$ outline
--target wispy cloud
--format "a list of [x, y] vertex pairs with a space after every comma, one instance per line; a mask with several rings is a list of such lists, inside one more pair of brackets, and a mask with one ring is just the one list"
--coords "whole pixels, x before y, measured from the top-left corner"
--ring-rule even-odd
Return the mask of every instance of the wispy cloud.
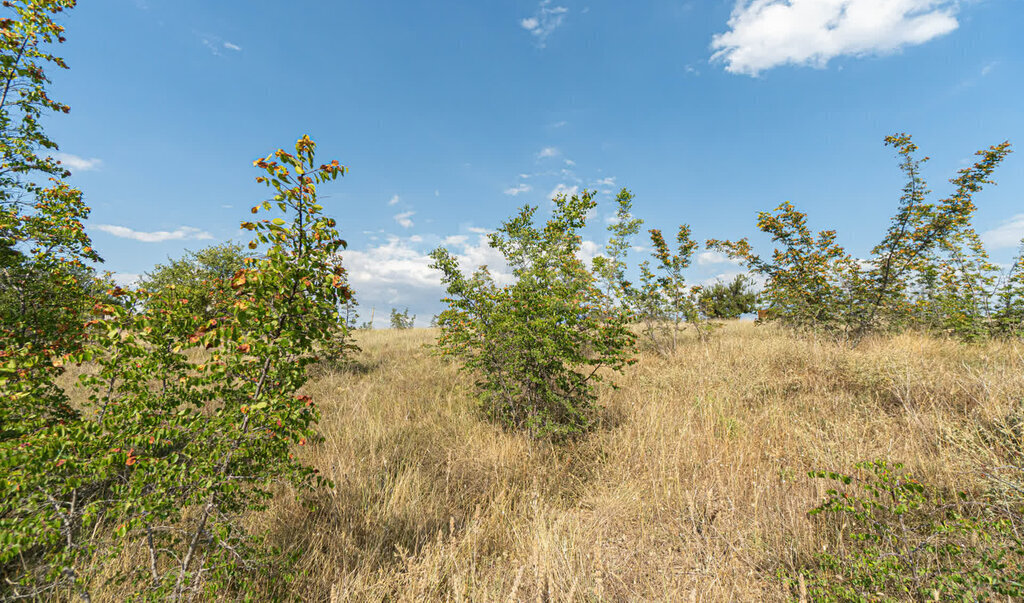
[[102, 167], [103, 161], [97, 158], [88, 158], [88, 159], [71, 154], [62, 152], [57, 152], [52, 156], [72, 171], [93, 171], [98, 170]]
[[397, 205], [400, 201], [400, 196], [396, 194], [391, 197], [391, 198], [387, 203], [388, 206], [392, 206]]
[[538, 159], [551, 158], [559, 156], [561, 153], [557, 148], [553, 147], [544, 147], [537, 155]]
[[568, 8], [561, 6], [551, 6], [551, 0], [542, 0], [533, 16], [521, 19], [519, 25], [533, 35], [538, 48], [544, 48], [548, 37], [563, 24], [568, 13]]
[[714, 36], [711, 46], [714, 51], [712, 60], [724, 61], [728, 72], [755, 76], [763, 71], [786, 64], [824, 68], [830, 60], [839, 56], [857, 56], [892, 53], [906, 46], [918, 45], [951, 32], [958, 27], [956, 0], [737, 0], [728, 23], [729, 31]]
[[188, 226], [181, 226], [172, 231], [155, 231], [149, 232], [136, 230], [124, 226], [104, 224], [99, 224], [94, 228], [114, 236], [149, 243], [156, 243], [177, 240], [209, 240], [215, 238], [209, 233], [200, 229]]
[[414, 222], [410, 219], [416, 213], [413, 211], [407, 211], [396, 214], [392, 217], [398, 224], [404, 228], [410, 228], [414, 226]]
[[242, 47], [215, 35], [195, 32], [199, 38], [202, 45], [212, 54], [216, 56], [221, 56], [224, 50], [236, 52], [242, 51]]
[[511, 196], [517, 196], [520, 194], [530, 192], [533, 188], [529, 185], [524, 183], [520, 183], [516, 185], [508, 188], [504, 190], [504, 194]]
[[990, 248], [1012, 248], [1017, 246], [1024, 237], [1024, 213], [1013, 216], [995, 228], [987, 231], [982, 234], [982, 238], [985, 244]]

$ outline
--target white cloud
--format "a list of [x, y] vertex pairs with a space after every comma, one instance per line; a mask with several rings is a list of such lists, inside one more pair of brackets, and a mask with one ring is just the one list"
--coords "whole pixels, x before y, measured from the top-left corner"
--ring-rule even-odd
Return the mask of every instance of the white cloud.
[[988, 75], [998, 66], [999, 62], [998, 61], [994, 61], [987, 64], [981, 69], [980, 74], [983, 77]]
[[553, 123], [552, 123], [550, 127], [556, 129], [564, 127], [564, 126], [568, 125], [568, 121], [563, 120]]
[[1024, 235], [1024, 214], [1016, 214], [995, 228], [987, 231], [982, 234], [982, 238], [985, 244], [990, 248], [1010, 248], [1017, 247]]
[[404, 228], [410, 228], [415, 225], [411, 218], [416, 213], [413, 211], [405, 211], [407, 212], [402, 212], [393, 216], [393, 218], [398, 224]]
[[349, 273], [349, 279], [359, 296], [362, 289], [376, 290], [380, 287], [391, 287], [398, 285], [419, 288], [435, 288], [440, 286], [440, 273], [428, 267], [432, 261], [427, 254], [420, 251], [410, 244], [412, 241], [391, 236], [386, 243], [360, 251], [350, 250], [342, 253], [343, 262]]
[[614, 187], [616, 184], [616, 177], [606, 177], [596, 181], [596, 186]]
[[564, 183], [560, 183], [549, 193], [549, 198], [553, 199], [559, 195], [563, 195], [570, 197], [577, 194], [579, 190], [579, 187], [574, 185], [570, 186]]
[[529, 185], [524, 183], [520, 183], [515, 186], [505, 189], [504, 194], [512, 196], [517, 196], [520, 194], [530, 192], [533, 188]]
[[542, 0], [539, 4], [537, 10], [533, 16], [521, 19], [519, 25], [533, 35], [538, 48], [544, 48], [548, 37], [563, 24], [568, 12], [568, 8], [561, 6], [551, 6], [551, 0]]
[[391, 197], [391, 198], [387, 203], [388, 206], [392, 206], [397, 205], [400, 201], [400, 196], [396, 194]]
[[[422, 245], [425, 237], [415, 236], [404, 238], [391, 235], [385, 243], [359, 250], [349, 250], [342, 253], [343, 262], [360, 305], [360, 321], [369, 320], [372, 310], [378, 324], [386, 324], [388, 308], [409, 307], [411, 312], [417, 315], [417, 324], [424, 327], [429, 321], [429, 315], [441, 308], [439, 302], [443, 294], [440, 272], [429, 267], [434, 262]], [[512, 283], [512, 275], [500, 252], [490, 246], [486, 234], [478, 232], [474, 238], [463, 234], [445, 237], [442, 242], [456, 258], [463, 273], [469, 273], [486, 264], [499, 286]]]
[[602, 249], [594, 240], [582, 240], [577, 255], [579, 259], [588, 265], [592, 265], [593, 259], [597, 256], [602, 254]]
[[554, 147], [545, 147], [539, 152], [537, 156], [539, 159], [556, 157], [556, 156], [560, 155], [560, 151]]
[[242, 49], [241, 47], [235, 44], [228, 41], [224, 41], [222, 45], [226, 49], [228, 49], [234, 51], [241, 51]]
[[209, 233], [197, 228], [186, 226], [179, 227], [172, 231], [156, 231], [148, 232], [135, 230], [124, 226], [103, 224], [99, 224], [94, 228], [117, 237], [130, 239], [142, 242], [155, 243], [177, 240], [209, 240], [215, 238]]
[[95, 158], [86, 159], [72, 154], [61, 152], [57, 152], [52, 156], [69, 169], [73, 171], [94, 171], [100, 169], [103, 163], [101, 159]]
[[824, 67], [833, 58], [846, 55], [857, 56], [892, 53], [906, 46], [921, 44], [958, 28], [955, 0], [737, 0], [728, 23], [730, 30], [714, 36], [711, 46], [714, 51], [712, 59], [724, 61], [728, 72], [756, 76], [762, 71], [786, 64]]
[[130, 287], [136, 285], [141, 279], [141, 275], [136, 273], [116, 272], [111, 274], [112, 279], [115, 284], [124, 287]]
[[570, 159], [565, 159], [564, 162], [566, 165], [571, 167], [576, 165], [576, 162]]
[[720, 252], [709, 250], [697, 253], [697, 264], [701, 266], [723, 264], [731, 264], [738, 265], [742, 262], [736, 259], [730, 258], [726, 255]]

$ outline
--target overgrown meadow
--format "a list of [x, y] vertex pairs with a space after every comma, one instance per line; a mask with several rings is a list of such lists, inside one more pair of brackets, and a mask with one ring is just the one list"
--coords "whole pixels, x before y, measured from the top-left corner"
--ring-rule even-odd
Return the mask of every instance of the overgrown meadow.
[[[445, 289], [445, 308], [426, 330], [412, 328], [416, 317], [392, 308], [388, 331], [359, 321], [358, 298], [344, 271], [343, 209], [320, 203], [320, 190], [344, 185], [345, 165], [318, 157], [310, 136], [254, 160], [255, 178], [271, 192], [240, 221], [250, 240], [202, 249], [154, 268], [134, 287], [118, 287], [95, 267], [101, 259], [82, 223], [90, 213], [82, 192], [70, 186], [39, 119], [69, 108], [46, 96], [46, 70], [66, 67], [54, 53], [65, 31], [53, 20], [75, 0], [15, 0], [0, 24], [0, 67], [6, 84], [0, 106], [0, 569], [2, 600], [468, 600], [603, 601], [607, 600], [1012, 601], [1024, 600], [1024, 256], [1004, 271], [991, 262], [970, 220], [1012, 147], [1006, 141], [978, 151], [974, 164], [952, 175], [947, 197], [930, 197], [913, 138], [901, 132], [885, 138], [907, 180], [890, 223], [867, 259], [854, 257], [838, 245], [836, 231], [811, 232], [805, 215], [787, 202], [755, 219], [774, 247], [756, 250], [747, 239], [703, 243], [743, 263], [749, 275], [705, 287], [686, 282], [687, 268], [702, 246], [686, 224], [672, 226], [671, 237], [645, 223], [628, 188], [619, 193], [604, 252], [591, 263], [580, 259], [581, 232], [598, 200], [589, 192], [555, 198], [549, 216], [527, 205], [489, 235], [514, 276], [508, 284], [440, 247], [430, 254]], [[628, 254], [641, 236], [654, 252], [638, 261]]]

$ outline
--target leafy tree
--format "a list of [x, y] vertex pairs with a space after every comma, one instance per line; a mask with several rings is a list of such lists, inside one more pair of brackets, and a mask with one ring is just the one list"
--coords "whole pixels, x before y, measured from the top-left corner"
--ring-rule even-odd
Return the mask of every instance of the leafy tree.
[[[70, 509], [78, 510], [78, 498], [67, 489], [58, 493], [48, 486], [61, 478], [61, 453], [70, 447], [81, 415], [55, 381], [63, 371], [63, 355], [81, 349], [83, 312], [91, 307], [93, 294], [102, 286], [88, 263], [101, 261], [82, 225], [89, 212], [80, 192], [62, 181], [71, 174], [47, 153], [58, 147], [44, 132], [41, 120], [50, 113], [68, 113], [69, 107], [47, 96], [47, 67], [67, 68], [62, 59], [48, 52], [49, 45], [64, 42], [63, 29], [53, 16], [76, 5], [73, 0], [23, 0], [3, 2], [6, 14], [0, 20], [0, 256], [0, 472], [5, 476], [0, 482], [0, 598], [27, 597], [50, 598], [76, 579], [70, 561], [76, 553], [65, 537], [76, 529], [67, 518]], [[38, 511], [27, 518], [23, 514], [26, 508]]]
[[316, 407], [308, 396], [298, 394], [316, 350], [338, 324], [337, 309], [349, 295], [337, 252], [346, 245], [316, 199], [316, 185], [342, 175], [345, 169], [336, 162], [316, 166], [313, 142], [307, 136], [297, 141], [294, 154], [281, 150], [254, 163], [267, 174], [256, 179], [276, 189], [275, 199], [253, 208], [253, 212], [281, 210], [290, 221], [280, 217], [242, 223], [267, 253], [234, 274], [217, 299], [229, 299], [222, 315], [208, 320], [192, 312], [188, 302], [169, 287], [152, 291], [111, 290], [112, 302], [97, 304], [91, 326], [94, 346], [80, 358], [93, 360], [97, 369], [81, 378], [91, 395], [82, 412], [49, 430], [26, 433], [4, 451], [3, 563], [15, 594], [42, 593], [59, 579], [85, 589], [90, 580], [87, 561], [112, 555], [127, 546], [140, 547], [149, 561], [119, 576], [147, 598], [192, 599], [199, 587], [231, 584], [244, 589], [243, 574], [265, 568], [271, 558], [241, 520], [242, 514], [263, 508], [275, 484], [283, 482], [301, 487], [316, 484], [316, 476], [293, 457], [292, 447], [315, 440]]
[[81, 223], [89, 213], [80, 192], [60, 180], [71, 174], [47, 153], [58, 147], [42, 130], [41, 119], [50, 112], [68, 113], [69, 107], [48, 97], [46, 67], [67, 68], [62, 59], [47, 52], [48, 45], [64, 41], [63, 30], [51, 17], [76, 4], [70, 0], [25, 0], [3, 3], [10, 13], [0, 20], [0, 218], [0, 349], [13, 353], [15, 349], [43, 357], [75, 348], [80, 341], [81, 309], [86, 306], [95, 278], [88, 262], [100, 261]]
[[791, 203], [785, 202], [776, 208], [775, 213], [763, 212], [758, 214], [758, 228], [771, 235], [773, 241], [781, 246], [774, 250], [770, 263], [755, 254], [746, 238], [734, 242], [728, 241], [708, 240], [707, 245], [743, 262], [753, 272], [767, 278], [763, 296], [768, 302], [768, 310], [772, 316], [795, 328], [822, 328], [832, 330], [844, 327], [851, 299], [848, 287], [857, 270], [856, 262], [836, 242], [836, 232], [832, 230], [821, 231], [815, 236], [807, 226], [806, 214], [796, 210]]
[[178, 298], [188, 300], [185, 304], [189, 311], [205, 320], [216, 318], [224, 311], [223, 307], [230, 297], [223, 295], [231, 289], [226, 286], [237, 272], [246, 268], [253, 256], [240, 245], [229, 242], [186, 253], [182, 258], [159, 265], [144, 275], [139, 286], [155, 293], [173, 290]]
[[638, 313], [644, 324], [645, 332], [651, 344], [661, 353], [674, 352], [678, 346], [679, 336], [688, 324], [692, 326], [703, 343], [707, 338], [710, 326], [700, 312], [698, 301], [701, 294], [701, 287], [687, 285], [683, 272], [689, 267], [698, 244], [691, 239], [689, 225], [681, 225], [676, 236], [677, 248], [676, 253], [672, 253], [660, 230], [654, 229], [649, 230], [656, 264], [654, 270], [659, 270], [660, 276], [653, 271], [648, 260], [640, 265], [641, 285], [634, 298]]
[[555, 197], [552, 217], [540, 228], [533, 222], [537, 207], [527, 206], [490, 236], [490, 245], [501, 251], [513, 272], [514, 284], [499, 286], [485, 266], [468, 276], [462, 273], [455, 258], [444, 248], [435, 249], [431, 255], [447, 289], [447, 309], [440, 314], [439, 351], [463, 360], [464, 368], [477, 374], [482, 406], [490, 416], [511, 428], [522, 429], [534, 436], [559, 440], [581, 433], [593, 426], [598, 403], [594, 385], [602, 379], [601, 368], [620, 371], [630, 362], [635, 339], [623, 314], [607, 314], [608, 298], [578, 255], [581, 229], [585, 226], [587, 212], [596, 205], [590, 192], [579, 195]]
[[1005, 335], [1024, 336], [1024, 239], [1020, 245], [1018, 254], [997, 290], [997, 308], [995, 314], [995, 326], [996, 332]]
[[981, 319], [980, 314], [994, 280], [992, 274], [994, 269], [970, 224], [974, 211], [973, 194], [981, 190], [984, 184], [991, 184], [990, 175], [1010, 151], [1009, 143], [1005, 142], [977, 152], [980, 159], [970, 167], [960, 170], [957, 177], [949, 181], [956, 186], [953, 195], [934, 203], [926, 203], [927, 186], [920, 174], [920, 165], [929, 158], [918, 160], [913, 155], [918, 149], [909, 135], [900, 133], [885, 138], [886, 145], [896, 148], [901, 160], [900, 168], [907, 178], [898, 210], [885, 237], [872, 251], [874, 258], [860, 276], [858, 304], [852, 310], [856, 336], [881, 328], [906, 326], [908, 322], [923, 322], [930, 327], [949, 327], [956, 332], [979, 331]]
[[743, 314], [754, 312], [756, 308], [756, 293], [752, 290], [750, 278], [743, 274], [739, 274], [730, 283], [717, 282], [701, 291], [699, 299], [699, 305], [702, 312], [710, 318], [725, 319], [733, 319], [738, 318]]
[[989, 329], [990, 301], [995, 283], [995, 270], [970, 222], [976, 209], [972, 196], [991, 182], [990, 175], [1011, 150], [1008, 141], [977, 152], [979, 159], [950, 182], [956, 186], [952, 195], [933, 204], [925, 201], [928, 191], [919, 169], [922, 161], [914, 158], [917, 147], [906, 133], [886, 136], [885, 144], [896, 148], [907, 180], [897, 212], [884, 239], [873, 250], [873, 259], [859, 264], [835, 242], [835, 231], [823, 231], [815, 238], [806, 226], [806, 216], [785, 202], [776, 209], [776, 215], [761, 212], [757, 226], [779, 244], [770, 263], [753, 253], [748, 241], [708, 241], [709, 245], [745, 262], [753, 272], [766, 276], [767, 284], [763, 295], [768, 302], [771, 315], [792, 326], [827, 330], [852, 336], [856, 341], [871, 331], [919, 326], [949, 332], [968, 338], [984, 335]]
[[413, 328], [415, 319], [415, 315], [410, 316], [408, 308], [406, 308], [404, 312], [400, 313], [392, 307], [390, 317], [390, 322], [391, 328], [403, 330]]
[[599, 278], [608, 299], [613, 306], [609, 308], [609, 312], [618, 311], [627, 311], [633, 303], [632, 297], [635, 293], [625, 276], [627, 266], [625, 261], [631, 246], [630, 239], [639, 232], [643, 220], [632, 215], [632, 202], [635, 197], [628, 189], [622, 188], [616, 199], [617, 208], [615, 220], [607, 227], [610, 236], [605, 248], [605, 254], [594, 258], [593, 263], [594, 272]]

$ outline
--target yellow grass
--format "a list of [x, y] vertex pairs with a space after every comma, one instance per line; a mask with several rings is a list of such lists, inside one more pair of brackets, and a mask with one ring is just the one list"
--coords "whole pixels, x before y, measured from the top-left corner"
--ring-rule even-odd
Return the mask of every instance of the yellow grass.
[[472, 379], [424, 348], [437, 336], [434, 330], [360, 332], [359, 366], [350, 371], [325, 371], [306, 388], [321, 404], [323, 444], [302, 449], [309, 462], [334, 482], [334, 488], [304, 498], [317, 506], [311, 512], [287, 492], [253, 522], [270, 531], [272, 543], [299, 554], [300, 577], [286, 589], [300, 599], [326, 601], [590, 601], [609, 600], [737, 601], [786, 600], [790, 595], [776, 575], [807, 563], [817, 550], [838, 545], [834, 533], [805, 513], [822, 499], [826, 484], [805, 475], [813, 469], [849, 470], [855, 461], [882, 458], [902, 462], [925, 481], [946, 487], [979, 491], [986, 488], [978, 469], [1020, 452], [1020, 444], [990, 436], [1022, 409], [1024, 360], [1019, 342], [967, 345], [910, 334], [863, 342], [856, 350], [826, 341], [792, 337], [772, 328], [737, 322], [717, 332], [706, 347], [689, 339], [672, 358], [647, 353], [618, 380], [622, 389], [602, 391], [603, 425], [589, 437], [565, 447], [552, 447], [482, 421], [474, 405]]

